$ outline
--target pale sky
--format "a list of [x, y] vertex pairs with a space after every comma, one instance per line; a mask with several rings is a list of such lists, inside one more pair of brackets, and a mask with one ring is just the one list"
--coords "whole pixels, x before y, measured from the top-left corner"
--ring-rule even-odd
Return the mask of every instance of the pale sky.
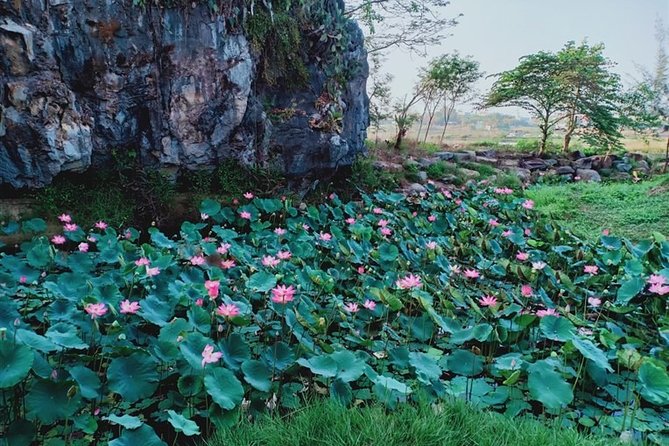
[[[542, 50], [557, 51], [569, 40], [579, 42], [586, 38], [590, 44], [603, 42], [606, 47], [604, 54], [617, 64], [615, 71], [621, 75], [624, 81], [629, 81], [631, 76], [638, 76], [636, 64], [648, 67], [653, 67], [657, 48], [655, 37], [655, 23], [659, 16], [664, 22], [665, 26], [669, 26], [669, 0], [453, 0], [443, 13], [449, 18], [463, 12], [458, 25], [450, 30], [451, 36], [444, 40], [442, 44], [429, 50], [428, 58], [422, 58], [394, 48], [389, 53], [383, 68], [394, 75], [393, 94], [398, 98], [410, 91], [415, 82], [419, 67], [425, 66], [428, 60], [441, 54], [457, 50], [463, 55], [471, 55], [480, 62], [481, 69], [490, 74], [510, 69], [517, 65], [519, 57]], [[492, 84], [492, 78], [480, 81], [479, 90], [484, 91]]]

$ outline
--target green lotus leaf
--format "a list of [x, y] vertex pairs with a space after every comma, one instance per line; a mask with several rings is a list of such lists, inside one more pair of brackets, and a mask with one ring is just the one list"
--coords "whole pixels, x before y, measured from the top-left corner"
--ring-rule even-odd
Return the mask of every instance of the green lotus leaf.
[[280, 371], [286, 370], [295, 363], [295, 354], [288, 344], [283, 342], [279, 342], [272, 346], [267, 347], [261, 354], [262, 359], [270, 366]]
[[413, 352], [409, 354], [409, 363], [414, 369], [419, 380], [427, 385], [434, 381], [439, 379], [442, 373], [441, 369], [437, 363], [436, 360], [424, 353], [418, 352]]
[[6, 340], [0, 342], [0, 389], [12, 387], [26, 378], [32, 366], [34, 359], [33, 351], [29, 347]]
[[557, 410], [565, 406], [573, 401], [573, 394], [571, 385], [565, 381], [559, 373], [554, 370], [554, 368], [545, 361], [538, 361], [528, 367], [528, 387], [531, 397], [540, 402], [547, 408], [553, 410]]
[[272, 373], [271, 369], [264, 362], [255, 360], [247, 360], [242, 363], [241, 368], [244, 374], [244, 380], [256, 389], [264, 392], [268, 392], [271, 390], [272, 382], [271, 384]]
[[242, 385], [232, 372], [224, 368], [219, 367], [209, 371], [204, 380], [205, 388], [207, 392], [212, 398], [214, 402], [224, 409], [231, 410], [241, 403], [244, 395], [244, 390]]
[[79, 390], [82, 396], [87, 399], [95, 399], [99, 397], [101, 383], [97, 374], [91, 370], [83, 366], [76, 366], [69, 369], [69, 372], [78, 385], [79, 386]]
[[118, 416], [114, 414], [110, 414], [109, 416], [104, 416], [102, 419], [121, 426], [127, 429], [136, 429], [140, 427], [144, 424], [142, 420], [138, 417], [127, 415]]
[[75, 326], [65, 323], [58, 323], [50, 327], [45, 334], [45, 337], [57, 345], [67, 348], [75, 349], [79, 350], [88, 348], [88, 344], [83, 341], [78, 335]]
[[247, 282], [247, 286], [253, 290], [262, 293], [267, 292], [276, 286], [277, 282], [275, 277], [273, 274], [263, 271], [259, 271], [251, 276]]
[[35, 425], [29, 421], [21, 419], [16, 419], [7, 427], [6, 436], [7, 446], [29, 446], [32, 444], [37, 432]]
[[150, 426], [145, 424], [134, 430], [124, 429], [120, 437], [109, 442], [109, 446], [167, 446], [167, 444], [161, 440]]
[[605, 354], [605, 353], [596, 346], [589, 340], [576, 337], [572, 341], [572, 342], [579, 352], [586, 358], [592, 361], [596, 364], [601, 368], [608, 370], [609, 372], [613, 372], [613, 368], [611, 367]]
[[334, 379], [330, 385], [330, 395], [332, 399], [344, 405], [348, 405], [352, 403], [353, 397], [353, 393], [350, 384], [339, 379]]
[[660, 367], [650, 362], [644, 362], [639, 369], [638, 374], [639, 384], [639, 391], [642, 397], [647, 401], [654, 404], [662, 406], [669, 405], [669, 376], [665, 368]]
[[453, 373], [464, 376], [475, 376], [479, 374], [483, 371], [483, 359], [478, 355], [466, 350], [457, 350], [445, 357], [445, 367]]
[[175, 431], [180, 432], [187, 436], [200, 435], [200, 431], [198, 425], [193, 421], [188, 419], [182, 415], [177, 413], [173, 410], [168, 410], [168, 422], [174, 427]]
[[33, 379], [25, 397], [26, 413], [27, 418], [33, 420], [38, 420], [42, 423], [47, 425], [70, 417], [81, 409], [81, 397], [78, 392], [71, 396], [68, 394], [72, 384], [64, 381], [58, 382], [54, 382], [50, 380]]
[[157, 369], [157, 361], [147, 354], [135, 353], [126, 357], [119, 357], [112, 360], [107, 371], [107, 377], [109, 389], [114, 392], [122, 396], [125, 401], [130, 402], [134, 402], [144, 398], [150, 397], [155, 391], [158, 386], [159, 376]]
[[622, 283], [621, 287], [618, 289], [616, 303], [622, 305], [626, 305], [644, 289], [645, 283], [644, 279], [640, 277], [634, 277]]
[[576, 331], [575, 327], [570, 321], [563, 317], [558, 317], [549, 315], [542, 318], [540, 322], [540, 329], [543, 335], [548, 339], [563, 342], [565, 342], [574, 338]]

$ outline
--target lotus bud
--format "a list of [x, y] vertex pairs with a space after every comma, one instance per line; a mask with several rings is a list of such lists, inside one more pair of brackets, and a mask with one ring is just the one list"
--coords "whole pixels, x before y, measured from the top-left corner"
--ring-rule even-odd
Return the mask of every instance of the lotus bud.
[[123, 333], [118, 336], [118, 340], [124, 340], [126, 339], [126, 335]]
[[219, 324], [217, 328], [217, 330], [219, 333], [223, 332], [224, 327], [223, 326], [222, 324]]

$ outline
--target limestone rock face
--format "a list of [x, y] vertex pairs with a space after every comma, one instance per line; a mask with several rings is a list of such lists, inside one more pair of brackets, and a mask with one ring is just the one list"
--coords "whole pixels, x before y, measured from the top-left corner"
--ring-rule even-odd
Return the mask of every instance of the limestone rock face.
[[[329, 170], [351, 163], [356, 154], [363, 151], [368, 121], [368, 101], [365, 88], [368, 71], [362, 33], [354, 22], [346, 23], [350, 43], [343, 56], [346, 62], [355, 67], [337, 101], [342, 113], [338, 127], [318, 128], [310, 124], [310, 117], [319, 111], [316, 102], [325, 89], [327, 79], [313, 53], [304, 60], [310, 79], [297, 90], [285, 85], [266, 86], [259, 75], [258, 56], [241, 28], [232, 26], [223, 14], [215, 15], [202, 1], [183, 8], [136, 7], [132, 1], [70, 0], [21, 1], [0, 0], [0, 187], [39, 187], [49, 184], [60, 172], [81, 172], [111, 163], [112, 156], [134, 151], [143, 166], [176, 170], [211, 169], [224, 160], [234, 158], [245, 164], [265, 166], [271, 164], [291, 177]], [[302, 112], [281, 122], [271, 122], [265, 105], [270, 94], [275, 108], [296, 105]]]

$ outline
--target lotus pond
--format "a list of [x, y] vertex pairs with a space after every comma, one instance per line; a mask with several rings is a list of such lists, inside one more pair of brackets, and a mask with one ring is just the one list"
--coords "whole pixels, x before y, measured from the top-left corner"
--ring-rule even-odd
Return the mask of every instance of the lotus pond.
[[63, 234], [47, 237], [43, 219], [4, 224], [1, 234], [28, 233], [32, 238], [18, 246], [0, 246], [0, 445], [142, 445], [193, 444], [244, 417], [295, 409], [318, 394], [346, 405], [384, 404], [390, 411], [404, 403], [457, 399], [512, 416], [529, 416], [594, 433], [665, 445], [669, 440], [669, 313], [669, 242], [661, 233], [636, 244], [610, 233], [588, 243], [536, 215], [531, 201], [515, 196], [508, 190], [471, 186], [459, 191], [431, 190], [419, 197], [380, 192], [346, 204], [334, 195], [318, 206], [294, 206], [290, 201], [247, 196], [227, 208], [212, 199], [201, 203], [202, 221], [183, 223], [179, 235], [170, 238], [154, 227], [143, 233], [133, 228], [114, 228], [101, 221], [92, 228], [78, 227], [75, 215], [62, 214]]

